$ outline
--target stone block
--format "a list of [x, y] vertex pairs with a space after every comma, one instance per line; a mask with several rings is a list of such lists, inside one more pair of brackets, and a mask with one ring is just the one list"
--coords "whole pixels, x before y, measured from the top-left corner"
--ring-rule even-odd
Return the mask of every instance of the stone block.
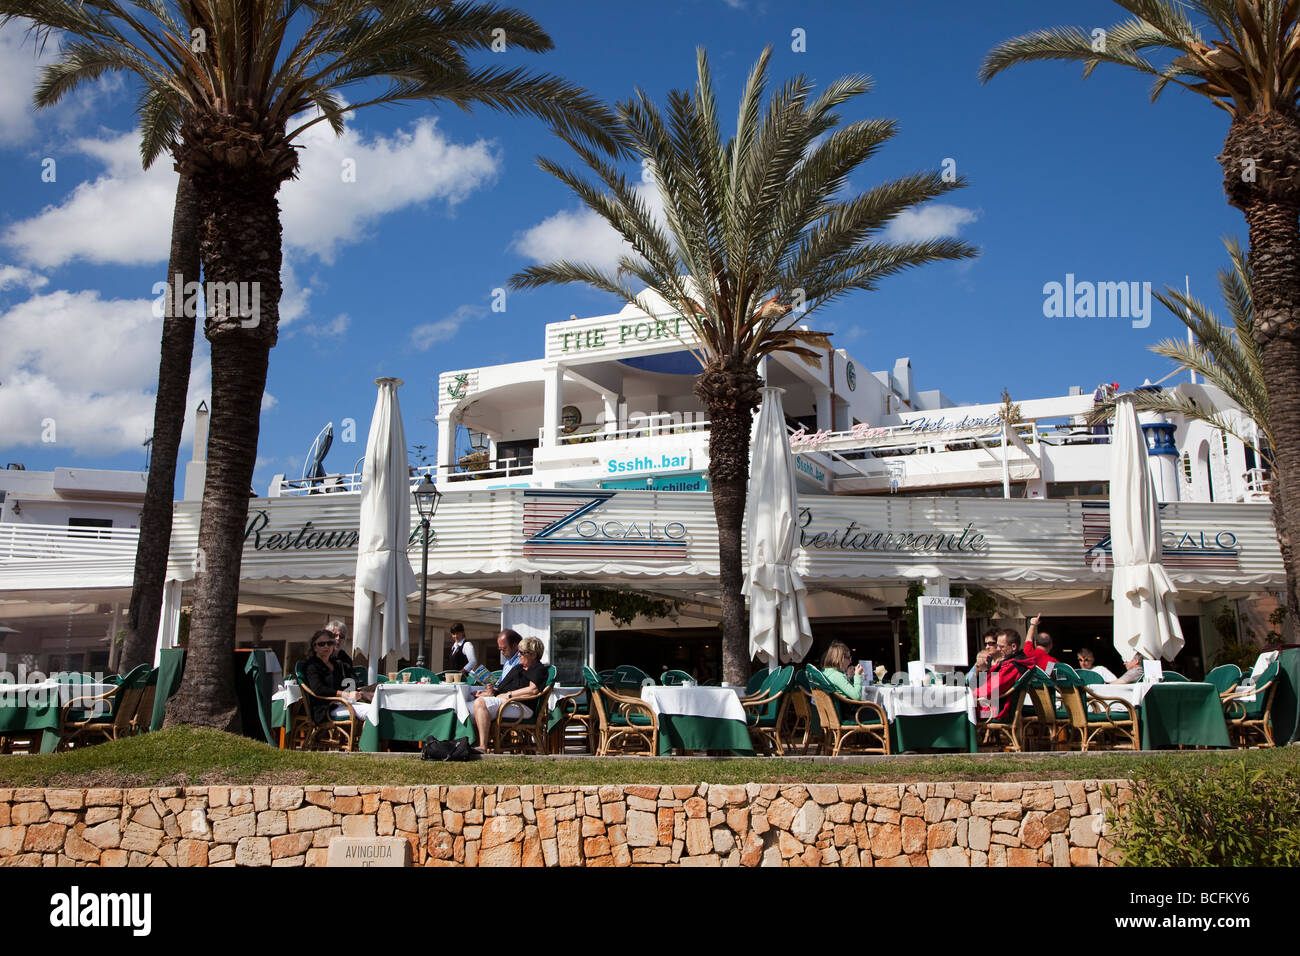
[[136, 851], [151, 855], [156, 852], [163, 839], [163, 834], [161, 830], [143, 827], [131, 821], [127, 826], [122, 835], [120, 848], [130, 851]]
[[28, 802], [14, 804], [11, 809], [11, 825], [27, 825], [44, 823], [50, 819], [50, 810], [44, 802]]
[[256, 835], [256, 817], [252, 814], [244, 814], [242, 815], [215, 821], [212, 826], [212, 837], [215, 842], [222, 843], [236, 843], [241, 839]]
[[278, 836], [288, 833], [287, 811], [267, 809], [256, 814], [256, 836]]
[[321, 806], [312, 805], [288, 812], [288, 824], [290, 832], [305, 830], [315, 830], [333, 825], [333, 814]]
[[298, 856], [306, 853], [313, 845], [313, 833], [304, 831], [295, 833], [270, 837], [270, 848], [272, 860]]
[[959, 847], [946, 847], [948, 848], [933, 849], [928, 852], [928, 865], [932, 867], [969, 867], [971, 863], [966, 850]]
[[944, 821], [932, 825], [928, 831], [926, 841], [926, 848], [931, 851], [951, 847], [956, 843], [957, 825], [952, 821]]
[[264, 867], [270, 866], [272, 861], [269, 838], [253, 836], [241, 839], [236, 845], [234, 858], [237, 865]]
[[117, 820], [113, 819], [92, 827], [87, 827], [81, 835], [84, 839], [102, 850], [119, 847], [121, 839], [121, 832]]
[[1096, 848], [1099, 842], [1101, 827], [1101, 818], [1097, 816], [1072, 818], [1069, 830], [1069, 842], [1073, 847]]
[[927, 829], [924, 821], [917, 817], [904, 817], [901, 824], [901, 844], [903, 853], [910, 854], [922, 852], [926, 845], [926, 835]]
[[23, 850], [30, 852], [54, 852], [62, 850], [67, 829], [65, 825], [54, 823], [35, 823], [27, 827], [23, 844]]

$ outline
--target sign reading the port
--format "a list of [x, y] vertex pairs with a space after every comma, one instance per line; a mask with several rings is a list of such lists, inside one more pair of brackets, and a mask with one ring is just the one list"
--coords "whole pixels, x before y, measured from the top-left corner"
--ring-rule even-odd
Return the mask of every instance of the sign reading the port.
[[575, 320], [548, 324], [546, 336], [546, 358], [574, 358], [594, 353], [609, 352], [641, 354], [657, 351], [673, 351], [683, 346], [690, 347], [698, 341], [688, 322], [679, 315], [656, 317], [646, 315], [638, 310], [626, 310], [629, 314], [588, 320]]
[[643, 474], [648, 472], [659, 473], [668, 473], [689, 471], [691, 467], [691, 456], [689, 450], [684, 450], [679, 453], [669, 454], [658, 453], [630, 456], [611, 457], [603, 461], [604, 470], [607, 475]]

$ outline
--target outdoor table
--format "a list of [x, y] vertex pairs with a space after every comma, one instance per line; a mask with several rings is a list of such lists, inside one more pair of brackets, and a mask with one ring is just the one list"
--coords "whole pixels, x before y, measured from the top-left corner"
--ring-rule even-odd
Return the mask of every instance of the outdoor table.
[[53, 753], [61, 741], [60, 728], [60, 715], [63, 706], [75, 698], [101, 696], [117, 689], [116, 684], [60, 683], [50, 681], [37, 684], [0, 684], [0, 736], [25, 736], [40, 737], [40, 753]]
[[1135, 707], [1138, 712], [1142, 747], [1146, 750], [1178, 746], [1231, 747], [1218, 690], [1212, 684], [1197, 682], [1139, 682], [1127, 684], [1090, 685], [1089, 689], [1100, 696], [1120, 698]]
[[471, 703], [476, 686], [458, 682], [430, 684], [392, 682], [376, 685], [368, 718], [363, 724], [360, 742], [360, 750], [377, 753], [383, 740], [422, 741], [430, 736], [447, 741], [462, 737], [474, 744], [477, 736], [472, 724]]
[[885, 711], [890, 726], [891, 750], [896, 753], [925, 749], [977, 751], [975, 699], [969, 688], [963, 686], [871, 684], [862, 687], [862, 699], [879, 704]]
[[700, 750], [728, 750], [736, 753], [754, 754], [745, 712], [738, 695], [743, 688], [684, 686], [646, 686], [641, 689], [641, 698], [658, 717], [658, 753], [665, 756], [675, 749], [683, 751]]

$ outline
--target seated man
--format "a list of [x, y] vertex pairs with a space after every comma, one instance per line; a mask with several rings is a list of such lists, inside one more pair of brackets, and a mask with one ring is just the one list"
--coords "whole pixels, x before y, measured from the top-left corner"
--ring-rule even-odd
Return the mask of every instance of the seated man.
[[1049, 666], [1058, 662], [1051, 655], [1053, 644], [1051, 636], [1040, 629], [1042, 615], [1037, 615], [1031, 623], [1025, 647], [1025, 655], [1033, 661], [1034, 665], [1045, 672], [1049, 672]]
[[511, 629], [501, 633], [513, 645], [518, 645], [518, 662], [502, 679], [499, 685], [486, 687], [476, 692], [473, 709], [473, 717], [478, 736], [477, 750], [484, 753], [490, 736], [490, 724], [504, 705], [511, 707], [506, 716], [527, 718], [533, 716], [534, 710], [525, 704], [507, 704], [514, 699], [535, 695], [545, 687], [548, 671], [540, 660], [543, 649], [542, 642], [536, 638], [522, 638]]
[[977, 669], [986, 673], [980, 680], [976, 691], [977, 713], [980, 719], [1005, 720], [1009, 716], [1012, 704], [1011, 689], [1020, 678], [1034, 666], [1031, 660], [1021, 652], [1021, 637], [1017, 631], [1007, 628], [998, 632], [995, 656], [983, 665], [977, 663]]
[[1127, 671], [1120, 678], [1110, 682], [1123, 684], [1136, 683], [1142, 680], [1144, 672], [1143, 663], [1143, 659], [1141, 655], [1133, 655], [1135, 656], [1126, 662]]
[[1078, 653], [1078, 665], [1080, 670], [1091, 671], [1103, 677], [1103, 682], [1108, 683], [1116, 682], [1117, 678], [1109, 669], [1096, 663], [1094, 652], [1089, 648], [1081, 648]]

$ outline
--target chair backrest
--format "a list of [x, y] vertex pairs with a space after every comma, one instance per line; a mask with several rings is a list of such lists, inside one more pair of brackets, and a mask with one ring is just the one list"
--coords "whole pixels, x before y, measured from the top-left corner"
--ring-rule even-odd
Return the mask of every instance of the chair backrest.
[[426, 679], [429, 683], [441, 683], [441, 677], [436, 673], [426, 668], [420, 667], [407, 667], [398, 672], [398, 678], [400, 682], [403, 678], [403, 675], [410, 675], [410, 682], [419, 682]]
[[1024, 678], [1035, 714], [1039, 720], [1050, 728], [1056, 725], [1056, 707], [1053, 692], [1055, 685], [1054, 681], [1050, 678], [1040, 668], [1033, 668]]
[[746, 687], [746, 695], [749, 696], [758, 692], [761, 687], [765, 684], [769, 677], [771, 672], [766, 668], [756, 672], [749, 677]]
[[793, 666], [788, 665], [770, 673], [760, 686], [759, 693], [770, 698], [756, 713], [757, 722], [764, 723], [775, 721], [780, 710], [782, 696], [789, 688], [795, 675]]
[[1167, 670], [1162, 670], [1162, 674], [1161, 678], [1162, 682], [1189, 682], [1188, 678], [1178, 672]]
[[819, 668], [808, 663], [804, 670], [819, 718], [830, 728], [837, 729], [841, 727], [839, 704], [836, 691]]
[[1106, 683], [1104, 676], [1093, 670], [1086, 669], [1077, 672], [1081, 682], [1085, 685], [1101, 685]]
[[148, 664], [141, 664], [122, 677], [119, 686], [123, 686], [142, 687], [147, 679], [152, 666]]
[[634, 665], [618, 665], [615, 669], [615, 677], [612, 681], [606, 682], [622, 689], [633, 689], [642, 687], [648, 683], [653, 684], [653, 679], [642, 670]]
[[1219, 694], [1227, 693], [1240, 683], [1242, 676], [1241, 668], [1235, 664], [1226, 664], [1213, 668], [1206, 676], [1206, 682], [1212, 684]]
[[695, 679], [688, 673], [684, 671], [675, 669], [666, 671], [660, 676], [660, 684], [664, 686], [678, 686], [695, 683]]

